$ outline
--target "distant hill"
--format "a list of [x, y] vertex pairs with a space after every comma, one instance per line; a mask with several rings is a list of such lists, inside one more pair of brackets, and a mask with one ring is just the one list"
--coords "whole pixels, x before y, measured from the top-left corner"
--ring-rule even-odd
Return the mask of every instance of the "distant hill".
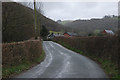
[[[3, 42], [9, 42], [20, 41], [30, 39], [32, 36], [33, 38], [35, 34], [33, 33], [35, 33], [34, 30], [35, 32], [34, 25], [34, 11], [30, 8], [24, 6], [18, 3], [12, 2], [3, 2], [2, 5], [2, 25], [3, 23], [2, 28], [3, 38]], [[37, 29], [40, 30], [40, 27], [41, 25], [45, 25], [45, 27], [49, 30], [55, 31], [59, 31], [63, 29], [64, 26], [59, 24], [56, 22], [48, 18], [37, 12], [37, 20], [38, 18], [37, 26], [39, 29]], [[39, 35], [39, 31], [38, 31], [38, 35]]]
[[[69, 22], [65, 24], [62, 25], [67, 26], [67, 28], [72, 28], [71, 32], [73, 29], [73, 31], [78, 33], [82, 35], [86, 34], [84, 35], [94, 32], [96, 30], [100, 30], [109, 29], [114, 31], [115, 33], [118, 29], [118, 17], [116, 16], [105, 16], [105, 17], [101, 19], [97, 19], [85, 20], [77, 20], [70, 22]], [[62, 23], [63, 22], [59, 23], [62, 24]]]
[[65, 25], [70, 23], [74, 21], [72, 20], [63, 20], [65, 21], [58, 20], [57, 22], [60, 24]]

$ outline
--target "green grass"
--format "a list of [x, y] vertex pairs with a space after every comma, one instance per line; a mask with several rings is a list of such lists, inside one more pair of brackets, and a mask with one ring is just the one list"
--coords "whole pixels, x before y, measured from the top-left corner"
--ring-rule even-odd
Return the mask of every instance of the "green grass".
[[100, 64], [100, 65], [104, 70], [107, 75], [114, 80], [120, 80], [120, 75], [117, 73], [119, 73], [118, 70], [118, 66], [109, 60], [103, 59], [93, 56], [88, 56], [87, 54], [87, 56]]
[[50, 35], [52, 33], [56, 34], [60, 33], [61, 35], [61, 32], [51, 31], [49, 31]]
[[[108, 60], [102, 59], [92, 55], [92, 56], [91, 55], [86, 55], [86, 54], [85, 55], [83, 51], [73, 48], [70, 46], [69, 45], [59, 41], [59, 42], [57, 42], [58, 43], [71, 50], [81, 54], [90, 58], [93, 60], [101, 64], [100, 65], [104, 70], [106, 72], [106, 74], [108, 74], [109, 77], [114, 79], [113, 80], [120, 80], [120, 75], [118, 74], [118, 66], [113, 63], [111, 61]], [[56, 42], [56, 41], [55, 41]]]
[[15, 74], [17, 74], [24, 70], [27, 70], [29, 68], [30, 64], [20, 64], [20, 65], [7, 68], [3, 68], [2, 70], [2, 74], [3, 78], [6, 77], [10, 77], [10, 75]]
[[41, 58], [37, 58], [32, 62], [25, 61], [23, 64], [18, 65], [5, 68], [2, 68], [2, 76], [3, 78], [12, 77], [10, 76], [15, 75], [21, 73], [23, 71], [30, 69], [32, 66], [37, 64], [44, 60], [45, 56], [45, 55], [44, 51], [43, 51], [40, 57]]
[[117, 65], [116, 65], [110, 61], [108, 60], [104, 60], [99, 58], [96, 60], [99, 60], [97, 61], [101, 63], [101, 66], [110, 77], [115, 78], [119, 78], [120, 80], [120, 75], [118, 75], [118, 69]]

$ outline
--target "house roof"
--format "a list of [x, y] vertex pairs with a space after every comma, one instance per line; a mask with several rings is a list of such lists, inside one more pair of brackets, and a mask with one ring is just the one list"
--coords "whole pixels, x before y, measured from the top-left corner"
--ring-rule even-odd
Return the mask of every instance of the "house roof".
[[77, 33], [69, 32], [65, 32], [64, 35], [66, 33], [70, 35], [71, 36], [77, 36]]
[[114, 32], [111, 30], [105, 30], [106, 33], [114, 35]]

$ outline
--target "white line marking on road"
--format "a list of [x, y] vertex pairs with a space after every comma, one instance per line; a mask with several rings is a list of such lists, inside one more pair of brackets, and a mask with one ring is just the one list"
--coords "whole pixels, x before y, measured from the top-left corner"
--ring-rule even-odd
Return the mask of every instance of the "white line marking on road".
[[52, 59], [52, 55], [49, 49], [45, 46], [48, 52], [49, 52], [50, 58], [48, 64], [44, 67], [48, 67], [51, 63], [53, 58]]
[[[46, 55], [46, 57], [45, 61], [40, 64], [40, 68], [41, 66], [40, 70], [39, 70], [33, 74], [32, 78], [37, 78], [39, 74], [40, 75], [41, 75], [51, 63], [53, 58], [52, 59], [52, 54], [51, 53], [45, 44], [45, 47], [49, 54]], [[50, 57], [49, 58], [49, 56], [50, 56]]]
[[67, 54], [62, 53], [64, 52], [59, 51], [60, 54], [65, 56], [67, 58], [65, 58], [63, 67], [61, 71], [57, 76], [56, 78], [62, 78], [62, 75], [67, 72], [69, 72], [69, 71], [68, 67], [69, 69], [70, 65], [69, 59], [72, 57]]
[[49, 42], [50, 46], [52, 46], [54, 49], [54, 46], [50, 43]]
[[55, 49], [55, 48], [52, 43], [49, 43], [49, 45]]
[[64, 55], [64, 53], [60, 51], [58, 52], [62, 55]]
[[62, 48], [65, 48], [59, 44], [52, 42]]
[[69, 51], [71, 53], [76, 53], [68, 49], [57, 43], [53, 42], [51, 43], [55, 44], [65, 50]]
[[62, 71], [60, 72], [56, 78], [61, 78], [64, 73], [67, 72], [68, 72], [68, 68], [70, 64], [70, 62], [68, 60], [66, 64], [65, 62], [65, 64]]

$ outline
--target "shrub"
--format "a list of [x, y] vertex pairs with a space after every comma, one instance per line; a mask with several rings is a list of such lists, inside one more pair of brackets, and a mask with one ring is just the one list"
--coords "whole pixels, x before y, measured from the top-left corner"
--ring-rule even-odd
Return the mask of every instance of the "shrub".
[[34, 62], [35, 59], [40, 57], [40, 56], [42, 52], [42, 48], [41, 41], [37, 40], [31, 41], [33, 40], [29, 41], [21, 42], [12, 43], [8, 43], [2, 44], [2, 67], [6, 68], [9, 67], [15, 66], [20, 64], [23, 63], [29, 63]]

